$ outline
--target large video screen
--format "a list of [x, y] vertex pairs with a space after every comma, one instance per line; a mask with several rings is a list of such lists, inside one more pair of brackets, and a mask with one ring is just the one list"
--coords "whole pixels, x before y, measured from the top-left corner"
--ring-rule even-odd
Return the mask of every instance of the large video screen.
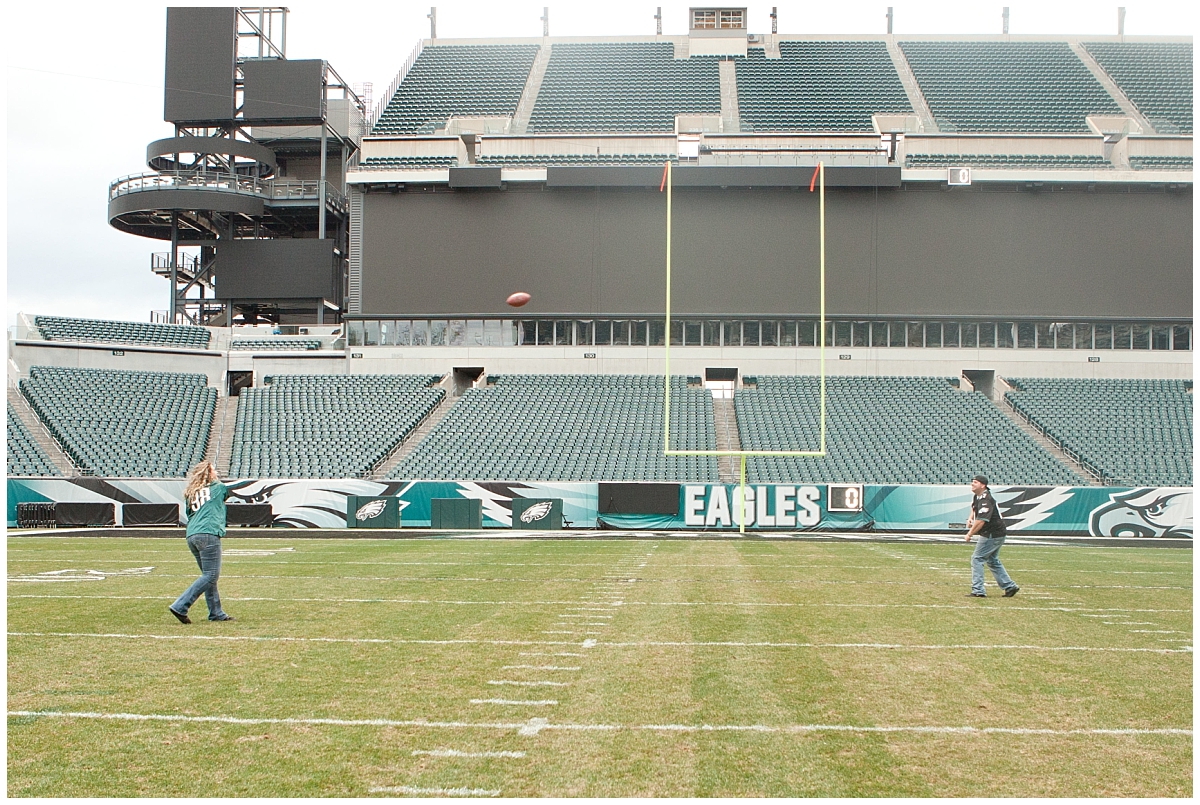
[[[826, 201], [826, 312], [832, 316], [999, 316], [1190, 317], [1192, 313], [1192, 191], [1110, 192], [953, 189], [931, 185], [926, 188], [829, 190]], [[364, 197], [361, 309], [364, 316], [497, 315], [511, 312], [504, 299], [515, 290], [533, 295], [523, 315], [662, 315], [665, 301], [666, 201], [657, 189], [511, 187], [503, 190], [372, 192]], [[672, 217], [673, 314], [692, 316], [816, 315], [819, 311], [819, 214], [817, 196], [804, 189], [675, 190]]]

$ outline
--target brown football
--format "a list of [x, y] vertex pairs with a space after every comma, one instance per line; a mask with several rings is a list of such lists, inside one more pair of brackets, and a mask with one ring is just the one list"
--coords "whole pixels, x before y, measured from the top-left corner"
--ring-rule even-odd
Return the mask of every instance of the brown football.
[[509, 306], [516, 307], [522, 307], [530, 301], [531, 295], [525, 292], [516, 292], [507, 297], [506, 301]]

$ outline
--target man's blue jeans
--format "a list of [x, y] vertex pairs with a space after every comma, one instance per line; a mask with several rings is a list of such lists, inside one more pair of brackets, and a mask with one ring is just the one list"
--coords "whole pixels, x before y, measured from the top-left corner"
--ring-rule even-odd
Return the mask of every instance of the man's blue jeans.
[[979, 536], [971, 561], [972, 567], [972, 594], [985, 594], [984, 583], [984, 565], [990, 568], [998, 585], [1006, 592], [1017, 586], [1008, 575], [998, 558], [998, 553], [1004, 543], [1005, 537], [989, 537]]
[[222, 620], [227, 617], [222, 609], [217, 586], [221, 565], [221, 538], [211, 534], [193, 534], [187, 538], [187, 543], [199, 566], [201, 575], [170, 607], [177, 612], [185, 614], [191, 606], [203, 593], [209, 612], [209, 620]]

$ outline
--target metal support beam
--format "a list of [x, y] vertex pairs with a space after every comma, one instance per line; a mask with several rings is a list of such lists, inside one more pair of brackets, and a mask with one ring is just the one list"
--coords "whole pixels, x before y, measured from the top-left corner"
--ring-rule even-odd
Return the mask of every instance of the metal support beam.
[[318, 190], [319, 207], [318, 222], [318, 239], [326, 239], [326, 194], [327, 172], [327, 136], [328, 128], [326, 122], [322, 120], [320, 146], [321, 150], [320, 157], [320, 184]]
[[170, 268], [170, 290], [169, 319], [172, 324], [176, 324], [178, 289], [178, 262], [179, 240], [179, 217], [178, 212], [171, 212], [172, 232], [170, 258], [169, 264]]

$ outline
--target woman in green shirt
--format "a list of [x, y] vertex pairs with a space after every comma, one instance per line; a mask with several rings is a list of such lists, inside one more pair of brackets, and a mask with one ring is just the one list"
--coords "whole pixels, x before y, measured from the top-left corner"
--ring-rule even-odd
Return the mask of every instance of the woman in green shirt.
[[201, 575], [168, 609], [182, 623], [189, 624], [188, 610], [203, 592], [208, 608], [210, 621], [230, 621], [235, 619], [222, 610], [217, 587], [221, 564], [221, 539], [226, 531], [226, 497], [229, 489], [219, 481], [215, 467], [209, 461], [202, 461], [194, 467], [189, 475], [184, 494], [184, 501], [188, 511], [187, 543], [200, 568]]

